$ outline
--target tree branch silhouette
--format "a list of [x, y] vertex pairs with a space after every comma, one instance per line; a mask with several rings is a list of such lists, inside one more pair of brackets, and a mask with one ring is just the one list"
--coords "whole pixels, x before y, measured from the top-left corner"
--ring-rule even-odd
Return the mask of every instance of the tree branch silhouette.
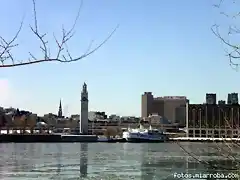
[[222, 32], [221, 34], [220, 31], [220, 25], [216, 24], [214, 24], [211, 28], [211, 30], [216, 37], [221, 41], [226, 48], [225, 51], [227, 57], [228, 57], [230, 65], [233, 69], [238, 70], [238, 67], [240, 63], [240, 45], [239, 38], [237, 41], [237, 38], [240, 34], [240, 29], [239, 29], [237, 24], [236, 24], [240, 19], [240, 9], [235, 12], [226, 12], [226, 10], [222, 10], [223, 7], [226, 7], [232, 3], [235, 7], [239, 7], [239, 5], [237, 5], [237, 1], [235, 0], [228, 1], [224, 0], [219, 0], [219, 3], [214, 5], [214, 6], [219, 12], [222, 17], [227, 18], [229, 22], [232, 21], [236, 21], [231, 23], [232, 25], [227, 26], [228, 32], [226, 33], [227, 37], [224, 37]]
[[47, 33], [41, 33], [38, 25], [36, 5], [36, 0], [32, 0], [33, 8], [34, 25], [29, 25], [32, 32], [39, 41], [41, 45], [40, 44], [40, 49], [43, 53], [43, 57], [39, 59], [35, 57], [33, 53], [28, 52], [30, 57], [26, 60], [27, 59], [21, 60], [16, 60], [13, 55], [12, 50], [20, 44], [14, 44], [19, 35], [22, 29], [23, 23], [23, 19], [17, 32], [13, 38], [8, 42], [4, 37], [0, 35], [0, 68], [9, 67], [21, 66], [39, 63], [46, 62], [50, 62], [55, 61], [63, 63], [68, 63], [78, 61], [83, 59], [92, 54], [102, 47], [113, 35], [116, 31], [120, 25], [117, 25], [111, 33], [99, 44], [96, 47], [92, 48], [93, 40], [90, 44], [84, 53], [75, 57], [72, 56], [69, 49], [67, 44], [73, 37], [75, 33], [75, 28], [80, 15], [80, 12], [83, 4], [82, 0], [77, 14], [77, 15], [73, 24], [71, 28], [67, 31], [62, 25], [61, 34], [61, 38], [59, 41], [56, 37], [54, 33], [53, 34], [54, 39], [58, 50], [55, 56], [50, 54], [50, 47], [48, 46], [48, 42], [45, 37]]
[[[222, 170], [232, 171], [238, 173], [239, 173], [240, 161], [238, 154], [240, 147], [240, 142], [235, 140], [235, 138], [240, 138], [240, 134], [235, 134], [238, 136], [234, 138], [233, 139], [234, 134], [233, 131], [235, 131], [240, 132], [240, 112], [239, 105], [234, 106], [234, 105], [230, 108], [226, 108], [226, 109], [219, 107], [219, 111], [223, 114], [223, 119], [224, 127], [219, 126], [219, 128], [211, 128], [209, 129], [220, 130], [231, 130], [231, 134], [227, 134], [231, 137], [227, 137], [231, 140], [224, 140], [224, 138], [227, 138], [221, 135], [218, 137], [223, 138], [223, 142], [217, 142], [213, 139], [211, 143], [212, 149], [212, 153], [213, 153], [217, 156], [222, 158], [226, 161], [233, 162], [235, 163], [230, 167], [226, 165], [219, 163], [216, 162], [214, 163], [210, 161], [206, 160], [201, 160], [199, 156], [195, 153], [188, 150], [183, 146], [182, 146], [180, 141], [175, 142], [180, 146], [180, 147], [186, 155], [187, 155], [197, 162], [202, 164], [206, 166], [208, 168], [217, 170], [221, 169]], [[211, 119], [207, 119], [207, 117], [205, 117], [206, 122], [211, 121]], [[214, 119], [213, 121], [217, 120], [219, 124], [219, 119]], [[214, 134], [210, 134], [213, 136], [210, 138], [214, 138]], [[209, 124], [206, 125], [209, 127]], [[193, 121], [195, 120], [191, 120], [189, 121]], [[207, 149], [207, 153], [209, 153], [208, 151]], [[235, 112], [238, 111], [237, 113]]]

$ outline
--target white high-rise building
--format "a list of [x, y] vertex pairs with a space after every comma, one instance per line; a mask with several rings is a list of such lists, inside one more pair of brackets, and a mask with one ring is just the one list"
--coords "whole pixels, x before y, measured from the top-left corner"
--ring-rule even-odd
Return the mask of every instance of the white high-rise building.
[[88, 134], [88, 94], [87, 87], [86, 83], [84, 83], [81, 94], [81, 112], [80, 127], [79, 129], [81, 134]]

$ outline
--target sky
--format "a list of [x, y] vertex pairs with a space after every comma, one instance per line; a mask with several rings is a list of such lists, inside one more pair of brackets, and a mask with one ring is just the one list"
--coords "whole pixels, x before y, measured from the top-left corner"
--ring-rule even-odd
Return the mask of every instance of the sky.
[[[231, 92], [239, 92], [240, 87], [239, 78], [240, 74], [229, 66], [229, 60], [225, 55], [224, 46], [211, 30], [211, 26], [216, 23], [220, 25], [223, 34], [226, 33], [230, 20], [220, 14], [218, 9], [213, 6], [219, 0], [144, 0], [140, 1], [134, 0], [83, 0], [83, 4], [75, 30], [75, 35], [68, 44], [70, 53], [74, 58], [84, 53], [93, 39], [93, 47], [105, 39], [119, 23], [119, 28], [108, 42], [96, 52], [80, 61], [67, 64], [54, 62], [29, 65], [11, 68], [0, 68], [0, 105], [4, 107], [13, 107], [31, 111], [40, 115], [52, 112], [57, 114], [60, 98], [62, 99], [63, 115], [80, 114], [80, 98], [82, 86], [85, 81], [88, 86], [90, 111], [104, 111], [109, 114], [115, 114], [125, 116], [140, 116], [141, 110], [141, 94], [147, 91], [153, 92], [154, 96], [187, 96], [191, 103], [204, 103], [206, 93], [217, 93], [217, 99], [227, 99], [227, 94]], [[16, 0], [1, 0], [1, 17], [0, 35], [8, 40], [14, 36], [23, 18], [23, 28], [16, 42], [19, 44], [12, 52], [16, 60], [28, 60], [30, 51], [36, 58], [42, 58], [43, 54], [39, 48], [40, 43], [28, 27], [34, 23], [31, 0], [20, 1]], [[37, 0], [36, 5], [38, 24], [40, 31], [47, 34], [48, 44], [52, 54], [56, 53], [57, 46], [54, 41], [53, 33], [60, 39], [62, 25], [67, 28], [71, 27], [77, 14], [81, 2], [74, 0]], [[225, 5], [223, 10], [234, 11], [234, 7]]]

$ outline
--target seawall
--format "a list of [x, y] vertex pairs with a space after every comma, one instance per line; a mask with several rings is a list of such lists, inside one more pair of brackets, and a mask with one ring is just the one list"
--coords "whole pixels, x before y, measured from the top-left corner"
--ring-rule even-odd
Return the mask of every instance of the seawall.
[[61, 142], [98, 142], [98, 137], [95, 135], [62, 135], [61, 138]]
[[42, 134], [1, 134], [0, 137], [0, 143], [12, 143], [10, 142], [17, 143], [22, 143], [39, 142], [45, 142], [43, 143], [50, 142], [61, 142], [61, 135]]
[[201, 137], [203, 138], [197, 137], [199, 138], [193, 137], [179, 137], [177, 138], [169, 138], [169, 141], [173, 141], [186, 142], [204, 142], [202, 143], [207, 142], [205, 143], [214, 142], [230, 142], [228, 143], [234, 142], [238, 142], [238, 143], [240, 142], [240, 138], [205, 138]]
[[74, 142], [98, 142], [98, 137], [93, 135], [70, 135], [52, 134], [1, 134], [0, 137], [0, 143], [42, 143], [55, 143]]

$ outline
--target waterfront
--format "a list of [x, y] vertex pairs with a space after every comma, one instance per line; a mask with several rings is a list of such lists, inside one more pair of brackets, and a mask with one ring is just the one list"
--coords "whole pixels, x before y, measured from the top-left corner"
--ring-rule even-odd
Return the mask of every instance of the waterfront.
[[[65, 179], [115, 179], [125, 180], [130, 179], [148, 180], [155, 179], [174, 179], [173, 173], [181, 173], [185, 172], [192, 173], [214, 173], [213, 170], [195, 161], [184, 153], [177, 143], [143, 144], [115, 143], [114, 144], [102, 143], [61, 143], [45, 143], [34, 143], [18, 144], [10, 143], [8, 144], [0, 144], [0, 179], [8, 180], [15, 179], [54, 179], [58, 180]], [[213, 159], [218, 164], [225, 165], [225, 167], [230, 167], [232, 162], [228, 160], [223, 160], [222, 154], [217, 154], [214, 151], [216, 144], [182, 142], [181, 145], [189, 152], [194, 152], [200, 159], [208, 161]], [[223, 172], [223, 169], [218, 169], [218, 172]], [[225, 171], [226, 173], [230, 171]]]

